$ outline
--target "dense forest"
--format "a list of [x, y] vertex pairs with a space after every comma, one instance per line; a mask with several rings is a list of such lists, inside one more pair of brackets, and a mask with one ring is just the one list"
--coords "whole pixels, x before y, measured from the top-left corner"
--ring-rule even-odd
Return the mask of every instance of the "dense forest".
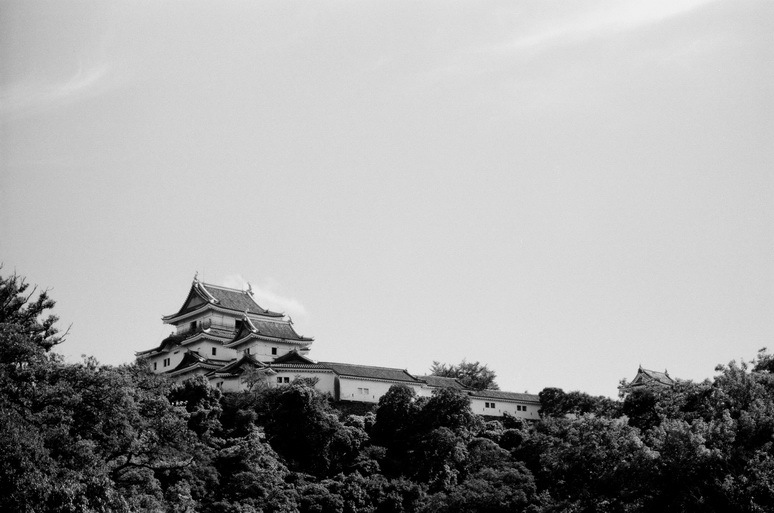
[[102, 365], [90, 358], [73, 365], [50, 350], [61, 341], [47, 291], [38, 293], [17, 275], [0, 278], [0, 511], [48, 511], [357, 512], [588, 512], [691, 511], [714, 512], [770, 511], [774, 500], [774, 357], [762, 350], [752, 362], [718, 366], [715, 378], [700, 383], [680, 382], [673, 388], [639, 390], [618, 401], [548, 387], [541, 392], [542, 419], [528, 424], [509, 416], [495, 421], [471, 414], [467, 397], [452, 390], [438, 390], [429, 398], [417, 398], [409, 388], [394, 386], [372, 410], [357, 411], [335, 404], [302, 381], [268, 389], [257, 384], [244, 393], [223, 395], [202, 379], [174, 385], [150, 372], [141, 361], [119, 367]]

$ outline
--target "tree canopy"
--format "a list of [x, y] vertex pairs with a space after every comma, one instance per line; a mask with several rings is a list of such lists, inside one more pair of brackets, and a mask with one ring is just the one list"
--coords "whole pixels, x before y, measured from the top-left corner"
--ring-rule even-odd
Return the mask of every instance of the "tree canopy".
[[487, 421], [471, 412], [468, 396], [457, 390], [440, 388], [424, 398], [407, 386], [394, 386], [365, 415], [354, 415], [303, 380], [277, 387], [253, 387], [246, 392], [222, 394], [200, 377], [176, 385], [150, 371], [142, 361], [116, 367], [103, 365], [92, 358], [68, 364], [50, 350], [60, 340], [50, 310], [55, 305], [44, 290], [35, 299], [19, 276], [0, 279], [0, 511], [109, 512], [371, 512], [639, 512], [765, 512], [774, 504], [774, 379], [771, 356], [763, 349], [753, 361], [718, 366], [715, 378], [702, 382], [678, 381], [675, 386], [638, 390], [617, 401], [549, 387], [541, 391], [542, 417], [532, 422], [508, 416]]
[[455, 378], [464, 386], [470, 389], [477, 390], [500, 390], [496, 382], [496, 373], [489, 369], [487, 365], [483, 365], [478, 362], [468, 362], [464, 360], [459, 364], [455, 365], [442, 363], [434, 361], [430, 370], [431, 374], [437, 376]]

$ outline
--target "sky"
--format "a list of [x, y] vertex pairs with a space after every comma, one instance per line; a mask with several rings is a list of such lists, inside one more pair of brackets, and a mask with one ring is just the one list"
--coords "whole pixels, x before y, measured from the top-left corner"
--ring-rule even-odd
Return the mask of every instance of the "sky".
[[56, 349], [72, 362], [88, 354], [109, 365], [132, 362], [135, 352], [156, 346], [173, 329], [160, 319], [182, 307], [195, 273], [205, 282], [241, 288], [250, 282], [262, 306], [290, 314], [299, 333], [316, 338], [310, 355], [313, 359], [403, 368], [421, 376], [436, 362], [480, 361], [496, 371], [502, 390], [536, 393], [548, 386], [615, 397], [620, 379], [633, 379], [639, 366], [698, 381], [715, 375], [715, 365], [754, 358], [759, 349], [774, 343], [774, 2], [752, 0], [426, 1], [207, 1], [0, 1], [0, 275], [19, 274], [51, 293], [68, 340]]

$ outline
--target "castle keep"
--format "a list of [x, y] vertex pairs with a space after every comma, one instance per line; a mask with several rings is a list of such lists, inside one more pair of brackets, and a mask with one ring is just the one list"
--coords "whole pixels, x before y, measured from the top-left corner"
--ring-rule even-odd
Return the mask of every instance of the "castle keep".
[[453, 387], [469, 395], [473, 413], [491, 416], [502, 416], [505, 412], [524, 419], [537, 419], [540, 406], [538, 395], [489, 390], [480, 391], [468, 390], [457, 379], [432, 376], [415, 376], [401, 369], [311, 360], [309, 353], [314, 339], [299, 334], [288, 316], [262, 308], [255, 300], [250, 286], [245, 291], [204, 283], [195, 277], [184, 303], [177, 313], [161, 318], [165, 323], [173, 326], [175, 330], [156, 347], [135, 354], [147, 360], [153, 371], [178, 382], [202, 375], [215, 387], [227, 392], [244, 390], [259, 381], [271, 386], [280, 386], [298, 379], [305, 379], [321, 392], [328, 393], [337, 401], [377, 403], [392, 385], [398, 384], [410, 387], [420, 396], [429, 396], [435, 388]]

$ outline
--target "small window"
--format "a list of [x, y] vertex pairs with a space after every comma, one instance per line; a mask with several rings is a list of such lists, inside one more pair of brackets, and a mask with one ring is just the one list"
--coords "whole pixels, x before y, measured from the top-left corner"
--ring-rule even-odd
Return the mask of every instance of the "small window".
[[245, 351], [245, 352], [248, 356], [250, 353], [250, 348], [247, 348]]
[[278, 384], [281, 384], [282, 382], [282, 377], [277, 377], [276, 379]]
[[235, 331], [238, 332], [241, 330], [243, 322], [242, 320], [236, 320], [235, 323]]
[[273, 355], [277, 355], [277, 349], [276, 347], [272, 347], [271, 350], [271, 354]]
[[283, 380], [284, 383], [289, 384], [290, 382], [290, 378], [288, 377], [284, 377]]
[[154, 362], [153, 365], [153, 369], [154, 371], [157, 370], [157, 362]]
[[190, 331], [195, 331], [196, 329], [196, 321], [194, 321], [190, 323]]
[[163, 366], [166, 367], [170, 365], [170, 358], [165, 358], [163, 361]]
[[212, 355], [216, 355], [217, 353], [217, 348], [213, 347], [212, 350]]
[[363, 391], [364, 389], [364, 394], [366, 394], [366, 395], [370, 393], [368, 388], [364, 388]]

